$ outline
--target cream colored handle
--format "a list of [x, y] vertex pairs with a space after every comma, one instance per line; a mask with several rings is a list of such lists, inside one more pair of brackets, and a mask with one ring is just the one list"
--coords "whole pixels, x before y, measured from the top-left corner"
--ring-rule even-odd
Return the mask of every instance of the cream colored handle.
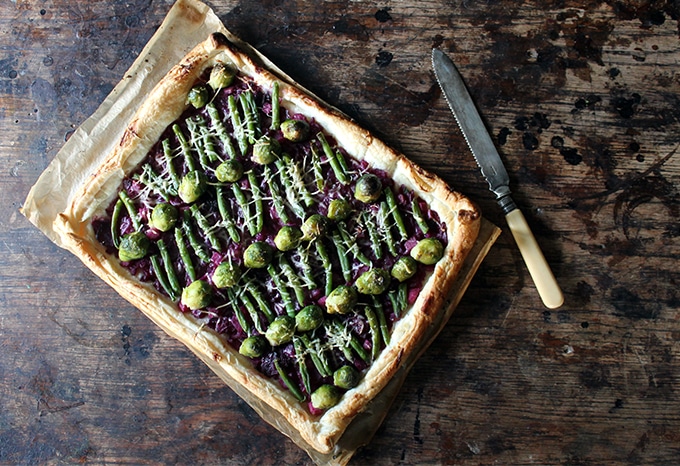
[[560, 307], [564, 301], [562, 292], [543, 254], [522, 213], [518, 208], [505, 215], [508, 224], [541, 298], [546, 307], [552, 309]]

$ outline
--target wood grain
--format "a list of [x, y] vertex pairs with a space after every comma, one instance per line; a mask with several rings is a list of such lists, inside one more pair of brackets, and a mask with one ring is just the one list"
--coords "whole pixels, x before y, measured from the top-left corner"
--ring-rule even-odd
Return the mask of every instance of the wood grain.
[[[429, 63], [430, 48], [441, 47], [458, 65], [511, 173], [513, 191], [565, 292], [566, 304], [557, 311], [543, 308], [507, 229], [482, 265], [452, 320], [412, 371], [385, 422], [369, 446], [356, 456], [352, 464], [674, 464], [680, 456], [680, 333], [678, 281], [680, 194], [680, 82], [677, 65], [680, 60], [680, 12], [675, 2], [619, 1], [591, 2], [429, 1], [233, 1], [209, 2], [230, 30], [253, 44], [298, 81], [479, 203], [488, 219], [504, 228], [503, 218], [478, 171], [435, 82]], [[94, 277], [77, 260], [50, 243], [17, 212], [27, 192], [73, 130], [90, 115], [118, 81], [160, 23], [172, 2], [36, 1], [5, 2], [0, 8], [0, 249], [0, 464], [309, 464], [307, 456], [265, 423], [177, 342], [171, 340]]]

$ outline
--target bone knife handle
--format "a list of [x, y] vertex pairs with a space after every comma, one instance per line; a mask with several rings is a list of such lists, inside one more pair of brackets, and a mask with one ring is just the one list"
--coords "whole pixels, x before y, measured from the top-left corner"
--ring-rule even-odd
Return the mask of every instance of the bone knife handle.
[[518, 208], [509, 212], [506, 216], [507, 222], [541, 298], [545, 306], [550, 309], [554, 309], [559, 307], [564, 303], [564, 298], [561, 290], [541, 250], [522, 213]]

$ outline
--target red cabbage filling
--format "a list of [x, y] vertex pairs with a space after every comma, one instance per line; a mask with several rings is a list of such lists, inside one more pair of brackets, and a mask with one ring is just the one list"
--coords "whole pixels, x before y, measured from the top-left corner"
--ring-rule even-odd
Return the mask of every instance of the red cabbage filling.
[[[121, 262], [134, 277], [176, 300], [179, 312], [190, 313], [222, 336], [237, 351], [247, 337], [265, 332], [273, 317], [294, 314], [307, 305], [316, 304], [325, 309], [328, 279], [334, 288], [341, 285], [354, 285], [361, 274], [373, 268], [388, 270], [424, 238], [435, 238], [446, 246], [446, 227], [425, 202], [403, 186], [399, 186], [385, 173], [351, 157], [326, 133], [328, 144], [344, 160], [343, 183], [317, 136], [325, 130], [313, 120], [280, 107], [280, 121], [298, 118], [309, 123], [309, 135], [299, 143], [286, 139], [280, 129], [272, 129], [272, 95], [245, 77], [237, 76], [234, 84], [212, 93], [211, 101], [235, 151], [229, 150], [205, 105], [197, 109], [191, 106], [167, 129], [136, 170], [125, 178], [119, 190], [127, 193], [141, 221], [137, 228], [128, 209], [122, 209], [112, 230], [112, 217], [117, 200], [92, 224], [97, 238], [110, 254], [117, 255], [114, 240], [140, 229], [151, 242], [145, 257]], [[250, 358], [254, 367], [262, 373], [299, 392], [300, 400], [308, 403], [313, 414], [323, 412], [309, 403], [311, 394], [322, 385], [334, 383], [332, 372], [348, 364], [362, 374], [370, 365], [375, 354], [374, 341], [384, 348], [387, 338], [375, 339], [376, 326], [372, 326], [363, 310], [369, 306], [378, 313], [382, 327], [390, 333], [393, 324], [413, 304], [433, 266], [418, 264], [416, 274], [402, 282], [392, 278], [386, 291], [375, 296], [360, 294], [352, 313], [324, 315], [324, 325], [306, 334], [307, 347], [295, 341], [269, 346], [262, 356]], [[327, 215], [330, 201], [341, 198], [351, 205], [351, 216], [340, 222], [329, 221], [329, 233], [312, 241], [304, 241], [292, 251], [278, 252], [273, 239], [283, 225], [300, 226], [311, 214]], [[266, 135], [279, 142], [281, 149], [276, 162], [265, 166], [252, 161], [253, 142], [242, 153], [238, 143], [239, 134], [249, 134], [245, 120], [240, 127], [234, 126], [228, 96], [239, 102], [241, 93], [250, 93], [256, 105], [254, 136]], [[194, 279], [180, 253], [173, 227], [165, 233], [149, 225], [150, 214], [155, 205], [166, 202], [176, 206], [181, 220], [194, 204], [209, 227], [206, 231], [191, 214], [187, 223], [204, 254], [187, 245]], [[162, 272], [155, 270], [152, 257], [166, 270], [171, 266], [182, 290], [197, 279], [211, 284], [212, 298], [207, 306], [191, 310], [163, 285]], [[207, 190], [193, 203], [184, 202], [173, 189], [172, 171], [181, 179], [191, 167], [175, 129], [179, 130], [189, 145], [194, 167], [206, 174]], [[287, 261], [294, 273], [294, 278], [277, 269], [278, 285], [267, 268], [247, 268], [243, 263], [243, 252], [254, 241], [266, 242], [276, 250], [272, 264], [275, 269]], [[378, 176], [384, 190], [392, 191], [397, 206], [386, 210], [386, 194], [369, 204], [354, 198], [355, 182], [367, 172]], [[236, 182], [247, 203], [239, 202], [230, 183], [217, 181], [214, 169], [229, 158], [240, 161], [246, 174]], [[224, 260], [239, 265], [243, 274], [238, 284], [232, 289], [219, 289], [213, 284], [212, 273]], [[227, 231], [218, 200], [218, 186], [239, 238], [236, 242]], [[162, 263], [158, 241], [165, 243], [170, 264]], [[260, 301], [243, 291], [245, 282], [255, 289]], [[315, 244], [316, 240], [327, 253], [330, 269]], [[190, 127], [192, 119], [200, 117], [203, 128]], [[251, 232], [249, 222], [261, 224], [259, 231]], [[238, 106], [241, 121], [247, 119], [246, 111]], [[395, 209], [403, 222], [403, 228], [397, 227]], [[369, 222], [378, 235], [372, 237]], [[320, 356], [327, 366], [317, 364]], [[197, 85], [207, 82], [207, 74]]]

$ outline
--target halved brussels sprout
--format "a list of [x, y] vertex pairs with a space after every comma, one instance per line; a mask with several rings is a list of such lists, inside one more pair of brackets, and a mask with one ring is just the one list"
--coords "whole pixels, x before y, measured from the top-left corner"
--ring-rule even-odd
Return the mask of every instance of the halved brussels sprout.
[[181, 303], [190, 309], [195, 310], [203, 308], [209, 305], [212, 300], [213, 293], [210, 285], [206, 281], [200, 280], [196, 280], [190, 284], [190, 285], [183, 289], [181, 297]]

